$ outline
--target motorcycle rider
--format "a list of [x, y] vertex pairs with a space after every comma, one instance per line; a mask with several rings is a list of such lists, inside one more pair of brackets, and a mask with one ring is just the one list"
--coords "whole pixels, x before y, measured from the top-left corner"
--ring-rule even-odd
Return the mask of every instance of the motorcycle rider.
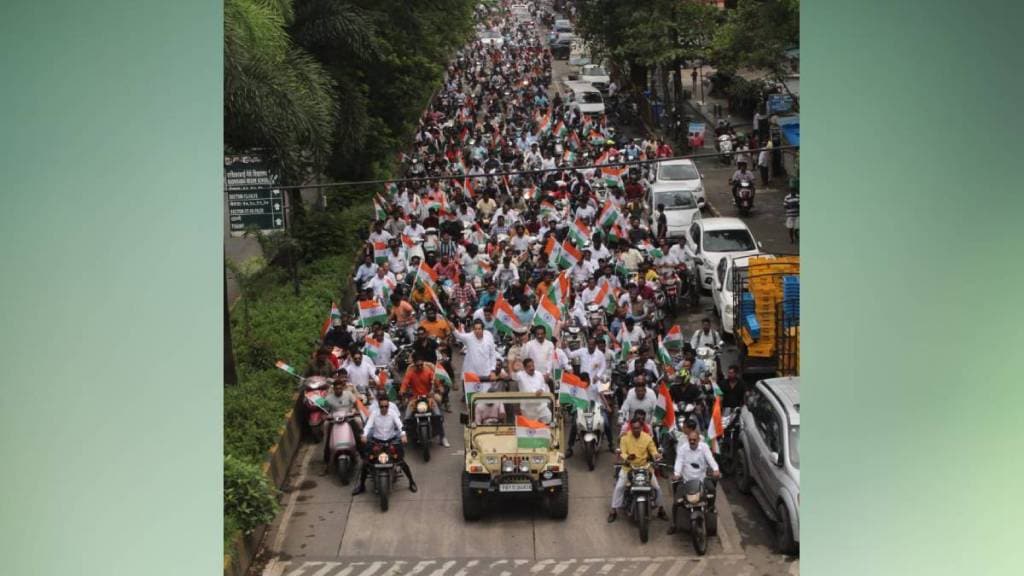
[[408, 368], [400, 386], [399, 396], [407, 400], [403, 418], [407, 420], [411, 418], [415, 407], [413, 399], [424, 396], [428, 397], [428, 403], [431, 413], [439, 418], [441, 422], [440, 428], [440, 444], [448, 448], [450, 444], [445, 435], [441, 410], [438, 400], [443, 394], [444, 388], [440, 381], [435, 379], [435, 369], [423, 363], [422, 358], [414, 358], [412, 366]]
[[626, 397], [619, 410], [620, 420], [632, 420], [638, 411], [642, 411], [644, 415], [644, 423], [651, 424], [657, 403], [657, 394], [646, 385], [646, 377], [642, 372], [633, 377], [633, 388], [628, 392]]
[[373, 257], [372, 252], [367, 252], [363, 257], [362, 261], [354, 277], [354, 283], [358, 288], [366, 282], [372, 279], [376, 274], [378, 267], [373, 261]]
[[377, 377], [377, 371], [372, 361], [364, 358], [362, 349], [358, 347], [354, 347], [351, 351], [350, 356], [342, 368], [346, 373], [350, 382], [359, 395], [369, 399], [370, 389]]
[[378, 369], [386, 369], [390, 363], [392, 355], [399, 350], [388, 334], [384, 330], [384, 325], [380, 322], [375, 322], [372, 327], [372, 332], [370, 337], [377, 343], [376, 347], [377, 355], [374, 359], [374, 363]]
[[[635, 467], [649, 467], [652, 460], [656, 462], [661, 460], [661, 455], [657, 450], [651, 435], [643, 431], [643, 421], [638, 418], [630, 421], [630, 433], [620, 436], [619, 452], [629, 464]], [[623, 506], [628, 475], [625, 470], [619, 470], [611, 502], [611, 509], [607, 519], [608, 524], [614, 522], [617, 517], [617, 510]], [[667, 514], [660, 502], [661, 490], [655, 474], [649, 474], [650, 479], [654, 494], [651, 504], [657, 507], [657, 517], [662, 520], [668, 520]]]
[[452, 334], [452, 325], [444, 318], [439, 316], [436, 307], [431, 304], [425, 306], [426, 312], [426, 317], [421, 321], [419, 326], [423, 328], [430, 337], [445, 340]]
[[407, 301], [401, 298], [400, 294], [391, 294], [391, 309], [389, 315], [389, 320], [395, 321], [397, 328], [406, 332], [409, 341], [411, 342], [415, 335], [416, 319], [414, 310], [411, 304]]
[[429, 338], [425, 329], [421, 326], [416, 328], [415, 337], [411, 346], [413, 359], [419, 358], [434, 365], [437, 361], [437, 355], [438, 343], [433, 339]]
[[739, 367], [734, 364], [728, 367], [726, 377], [720, 386], [722, 393], [721, 406], [723, 410], [728, 409], [737, 409], [742, 407], [745, 403], [746, 396], [749, 390], [745, 382], [739, 378]]
[[741, 160], [737, 164], [737, 169], [729, 179], [729, 183], [732, 187], [732, 191], [734, 203], [738, 204], [738, 189], [741, 182], [746, 182], [750, 184], [752, 197], [751, 198], [753, 201], [754, 187], [756, 181], [756, 177], [754, 173], [748, 170], [747, 166], [747, 162]]
[[402, 422], [397, 410], [390, 409], [390, 402], [386, 396], [382, 396], [377, 399], [378, 411], [372, 412], [367, 422], [362, 437], [362, 442], [367, 448], [364, 453], [364, 465], [362, 466], [359, 483], [352, 492], [353, 496], [358, 495], [365, 491], [365, 481], [371, 467], [368, 463], [369, 457], [369, 441], [387, 443], [400, 436], [401, 443], [398, 447], [398, 461], [396, 462], [409, 481], [409, 490], [415, 493], [418, 489], [410, 469], [404, 458], [404, 446], [408, 440], [403, 428]]
[[711, 328], [711, 320], [703, 317], [700, 329], [694, 332], [690, 343], [693, 349], [695, 350], [703, 346], [716, 347], [721, 340], [719, 333]]
[[[348, 413], [357, 409], [357, 398], [354, 390], [347, 381], [345, 370], [341, 369], [332, 386], [332, 391], [324, 398], [329, 412], [332, 416], [335, 412]], [[321, 475], [326, 475], [330, 470], [331, 434], [334, 423], [332, 418], [326, 418], [326, 430], [324, 436], [324, 450], [323, 459], [325, 466]], [[362, 418], [358, 416], [349, 420], [354, 436], [358, 441], [362, 434]]]
[[[705, 489], [710, 492], [714, 492], [717, 485], [716, 481], [721, 475], [716, 461], [707, 443], [701, 441], [701, 434], [696, 430], [690, 430], [687, 434], [687, 447], [677, 447], [672, 480], [674, 485], [679, 481], [686, 482], [692, 480], [699, 480], [705, 482]], [[667, 531], [669, 535], [676, 533], [677, 527], [673, 520]], [[710, 513], [715, 513], [713, 508]]]

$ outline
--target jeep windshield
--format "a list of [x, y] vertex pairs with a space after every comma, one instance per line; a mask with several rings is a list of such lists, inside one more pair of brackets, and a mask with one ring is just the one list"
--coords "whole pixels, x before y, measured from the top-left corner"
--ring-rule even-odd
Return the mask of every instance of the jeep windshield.
[[530, 398], [499, 398], [489, 399], [485, 397], [478, 397], [473, 399], [473, 422], [479, 426], [515, 426], [517, 416], [521, 415], [528, 419], [539, 421], [546, 424], [551, 425], [552, 414], [556, 413], [553, 409], [553, 403], [550, 399], [540, 398], [536, 399]]

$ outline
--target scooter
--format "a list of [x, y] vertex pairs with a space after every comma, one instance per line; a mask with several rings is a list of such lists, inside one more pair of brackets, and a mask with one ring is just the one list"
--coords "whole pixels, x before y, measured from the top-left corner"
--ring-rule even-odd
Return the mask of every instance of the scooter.
[[[698, 555], [705, 555], [707, 551], [708, 536], [713, 536], [717, 534], [717, 512], [715, 506], [716, 486], [714, 481], [706, 477], [703, 481], [698, 479], [674, 483], [672, 491], [681, 493], [681, 497], [675, 499], [673, 505], [673, 520], [675, 525], [686, 527], [690, 533], [694, 549]], [[677, 522], [679, 509], [685, 510], [689, 521], [681, 523]]]
[[326, 413], [323, 407], [329, 386], [329, 380], [322, 376], [311, 376], [300, 381], [303, 397], [303, 405], [306, 412], [307, 429], [316, 443], [322, 442], [324, 433], [322, 425]]
[[593, 303], [586, 306], [586, 310], [587, 320], [591, 331], [595, 331], [599, 327], [606, 325], [605, 311], [597, 304], [593, 304]]
[[359, 414], [353, 411], [347, 413], [338, 411], [331, 414], [331, 430], [328, 438], [330, 454], [330, 461], [334, 465], [336, 474], [343, 485], [347, 485], [351, 480], [359, 458], [356, 439], [350, 422], [356, 418], [362, 418]]
[[733, 138], [730, 134], [722, 134], [717, 137], [717, 142], [719, 154], [719, 160], [725, 165], [731, 164], [733, 160], [733, 153], [734, 147]]
[[734, 187], [734, 193], [736, 200], [736, 205], [740, 215], [745, 216], [749, 215], [753, 207], [754, 199], [754, 186], [748, 181], [744, 180], [737, 183]]
[[583, 443], [584, 458], [589, 470], [594, 471], [596, 464], [596, 460], [600, 450], [600, 446], [605, 434], [605, 423], [602, 410], [592, 401], [587, 410], [576, 410], [576, 417], [577, 439]]

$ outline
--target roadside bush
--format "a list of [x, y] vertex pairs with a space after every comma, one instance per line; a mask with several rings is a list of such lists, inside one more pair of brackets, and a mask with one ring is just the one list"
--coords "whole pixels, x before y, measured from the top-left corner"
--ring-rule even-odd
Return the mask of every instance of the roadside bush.
[[225, 529], [231, 524], [231, 528], [239, 530], [244, 534], [248, 534], [258, 526], [272, 521], [279, 508], [276, 498], [276, 492], [258, 465], [246, 462], [226, 454], [224, 462], [224, 497]]

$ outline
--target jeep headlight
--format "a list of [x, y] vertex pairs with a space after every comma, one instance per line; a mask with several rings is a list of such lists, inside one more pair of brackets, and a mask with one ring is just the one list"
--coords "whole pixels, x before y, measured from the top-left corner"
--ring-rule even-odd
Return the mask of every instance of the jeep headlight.
[[486, 466], [491, 467], [497, 466], [498, 462], [497, 456], [493, 455], [485, 455], [483, 460]]
[[544, 464], [546, 460], [546, 457], [542, 455], [533, 455], [531, 458], [531, 463], [536, 466], [539, 466]]
[[506, 458], [502, 462], [502, 473], [512, 473], [514, 470], [514, 464], [511, 460]]
[[427, 412], [428, 408], [427, 402], [421, 401], [416, 404], [416, 412], [422, 414]]
[[530, 465], [528, 459], [524, 459], [520, 461], [519, 466], [519, 471], [523, 473], [528, 473], [530, 470]]
[[545, 470], [547, 471], [544, 471], [542, 477], [546, 480], [548, 480], [552, 478], [553, 474], [550, 470]]

